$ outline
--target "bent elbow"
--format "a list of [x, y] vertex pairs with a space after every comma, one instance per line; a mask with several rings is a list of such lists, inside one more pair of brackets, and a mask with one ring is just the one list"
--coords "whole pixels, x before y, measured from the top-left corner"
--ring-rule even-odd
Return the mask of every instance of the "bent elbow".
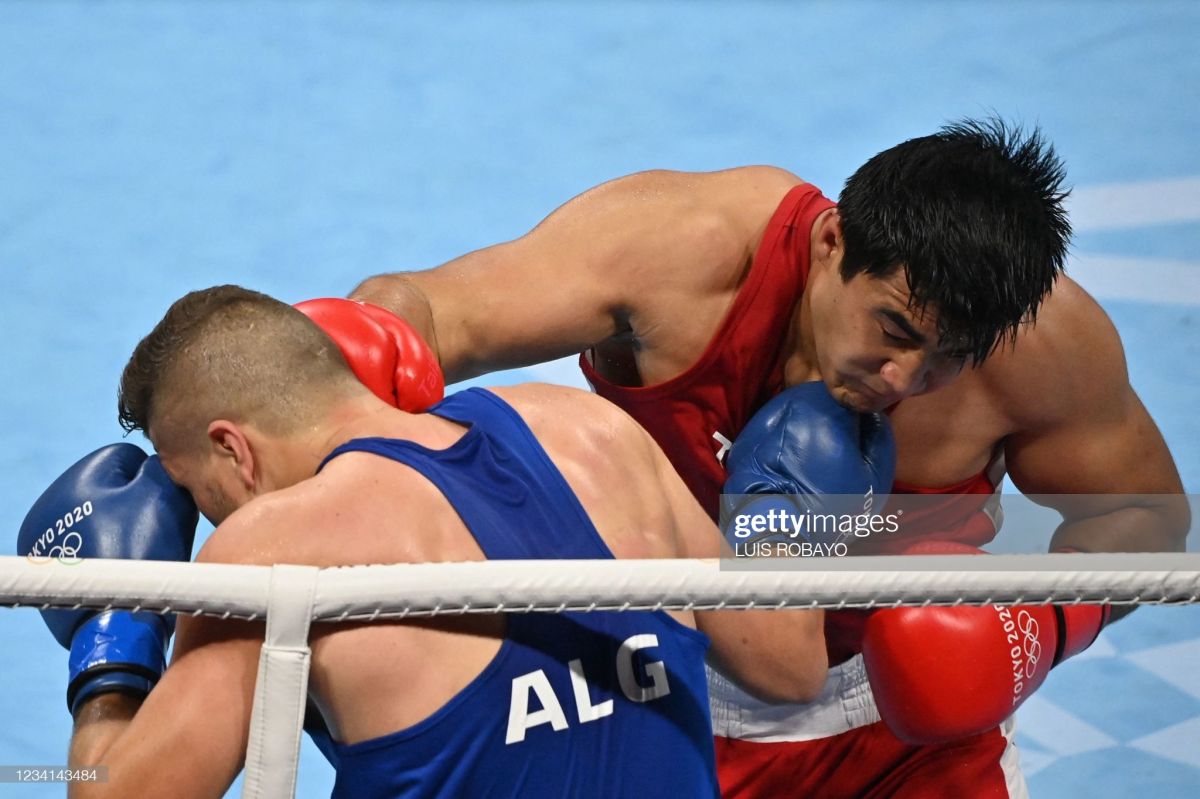
[[1161, 537], [1166, 543], [1166, 551], [1182, 552], [1186, 550], [1188, 537], [1193, 519], [1192, 513], [1188, 497], [1182, 494], [1172, 494], [1162, 498], [1156, 510], [1158, 518], [1157, 528]]
[[1180, 496], [1177, 503], [1178, 509], [1176, 513], [1175, 524], [1176, 540], [1179, 551], [1185, 551], [1187, 544], [1187, 539], [1194, 520], [1189, 501], [1186, 496]]
[[349, 293], [348, 298], [355, 301], [366, 302], [383, 307], [389, 307], [389, 300], [396, 291], [396, 284], [399, 279], [395, 274], [381, 274], [368, 277], [362, 281]]

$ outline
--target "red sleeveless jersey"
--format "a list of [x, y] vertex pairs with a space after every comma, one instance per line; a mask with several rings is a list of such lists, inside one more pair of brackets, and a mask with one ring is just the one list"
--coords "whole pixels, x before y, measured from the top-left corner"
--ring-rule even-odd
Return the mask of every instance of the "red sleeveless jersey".
[[[789, 190], [770, 219], [746, 279], [733, 304], [700, 358], [684, 372], [652, 387], [617, 386], [599, 375], [586, 354], [580, 357], [580, 368], [596, 393], [624, 409], [655, 438], [694, 495], [713, 518], [717, 518], [720, 494], [725, 480], [723, 461], [727, 449], [759, 407], [784, 388], [781, 359], [783, 342], [809, 273], [811, 230], [817, 216], [835, 205], [814, 186], [802, 183]], [[923, 522], [911, 526], [927, 538], [936, 526], [937, 536], [982, 546], [996, 533], [984, 506], [999, 480], [992, 468], [952, 486], [925, 488], [895, 482], [894, 493], [961, 495], [961, 499], [927, 508]], [[874, 551], [899, 551], [912, 541], [901, 536]]]
[[698, 501], [713, 518], [717, 517], [720, 495], [725, 479], [723, 461], [729, 446], [760, 406], [784, 388], [780, 354], [796, 304], [800, 299], [809, 270], [811, 229], [817, 216], [835, 205], [814, 186], [802, 183], [788, 192], [768, 223], [749, 272], [730, 309], [701, 357], [688, 370], [662, 383], [646, 387], [617, 386], [597, 374], [586, 354], [580, 357], [580, 368], [596, 393], [624, 409], [654, 437]]
[[[814, 186], [802, 183], [789, 191], [770, 219], [748, 275], [731, 308], [700, 358], [688, 370], [662, 383], [646, 387], [617, 386], [597, 374], [586, 354], [580, 357], [580, 368], [596, 393], [624, 409], [654, 437], [701, 505], [716, 520], [725, 476], [723, 461], [728, 448], [758, 408], [784, 388], [781, 354], [788, 327], [807, 280], [810, 264], [811, 230], [817, 216], [835, 205]], [[905, 525], [923, 538], [940, 538], [981, 546], [991, 540], [999, 526], [996, 487], [1003, 472], [1002, 459], [983, 472], [951, 486], [930, 489], [896, 482], [893, 493], [947, 495], [947, 502], [928, 509], [922, 522]], [[832, 664], [840, 663], [858, 651], [865, 614], [853, 611], [827, 613], [826, 638]], [[869, 549], [875, 552], [900, 552], [914, 539], [901, 536]]]

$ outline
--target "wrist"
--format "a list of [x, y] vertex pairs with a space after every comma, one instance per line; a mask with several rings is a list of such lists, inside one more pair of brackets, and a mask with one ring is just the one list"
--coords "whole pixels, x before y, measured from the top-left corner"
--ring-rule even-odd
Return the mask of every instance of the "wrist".
[[1093, 644], [1110, 618], [1111, 605], [1079, 604], [1077, 605], [1055, 606], [1056, 615], [1060, 632], [1058, 646], [1053, 662], [1055, 666], [1067, 659], [1083, 651]]
[[158, 614], [124, 611], [106, 611], [92, 617], [81, 625], [72, 638], [69, 660], [68, 706], [73, 714], [87, 699], [102, 693], [117, 691], [143, 697], [154, 687], [165, 668], [165, 650], [170, 631], [168, 620]]
[[[1083, 604], [1055, 606], [1060, 633], [1057, 650], [1053, 662], [1054, 666], [1086, 649], [1094, 643], [1102, 629], [1111, 621], [1112, 605]], [[1070, 545], [1061, 545], [1053, 548], [1052, 553], [1058, 554], [1081, 553], [1085, 551]]]

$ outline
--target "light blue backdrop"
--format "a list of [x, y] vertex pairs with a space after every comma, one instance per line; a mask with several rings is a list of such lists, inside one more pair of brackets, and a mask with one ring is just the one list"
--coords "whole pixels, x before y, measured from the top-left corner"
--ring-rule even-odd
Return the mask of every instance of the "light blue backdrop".
[[[1200, 492], [1200, 429], [1193, 411], [1200, 402], [1200, 130], [1200, 9], [1194, 3], [1070, 2], [600, 3], [0, 3], [0, 323], [9, 343], [0, 398], [0, 526], [12, 539], [27, 508], [48, 482], [84, 452], [115, 439], [115, 381], [132, 347], [180, 293], [220, 282], [239, 282], [291, 301], [343, 293], [370, 273], [429, 266], [474, 248], [519, 235], [567, 198], [605, 179], [649, 167], [703, 170], [753, 163], [780, 164], [835, 194], [846, 176], [877, 151], [957, 117], [990, 113], [1041, 125], [1067, 159], [1077, 192], [1073, 273], [1100, 298], [1124, 337], [1133, 381], [1173, 448], [1189, 491]], [[1022, 758], [1035, 797], [1196, 796], [1200, 791], [1200, 611], [1149, 608], [1111, 629], [1088, 655], [1061, 668], [1021, 713]], [[63, 703], [65, 659], [32, 610], [0, 610], [0, 764], [63, 762], [70, 724]], [[327, 796], [332, 773], [306, 748], [301, 796]], [[493, 382], [538, 378], [580, 383], [571, 367], [559, 364], [496, 377]], [[2, 785], [3, 796], [61, 796], [61, 789]]]

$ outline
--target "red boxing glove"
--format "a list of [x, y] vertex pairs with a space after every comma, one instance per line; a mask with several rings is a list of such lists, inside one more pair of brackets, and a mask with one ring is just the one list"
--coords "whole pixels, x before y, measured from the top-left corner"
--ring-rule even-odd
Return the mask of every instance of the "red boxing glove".
[[355, 375], [377, 396], [392, 405], [408, 412], [421, 412], [441, 400], [444, 394], [444, 378], [437, 358], [427, 343], [406, 321], [378, 306], [339, 298], [321, 298], [298, 303], [295, 307], [311, 319], [337, 344]]
[[[868, 677], [882, 719], [900, 739], [912, 744], [932, 744], [981, 733], [1002, 723], [1043, 683], [1050, 669], [1091, 645], [1108, 619], [1109, 607], [1100, 605], [991, 606], [979, 607], [894, 608], [875, 611], [867, 622], [863, 639], [863, 654]], [[976, 548], [953, 542], [935, 541], [916, 544], [905, 554], [985, 554]]]

